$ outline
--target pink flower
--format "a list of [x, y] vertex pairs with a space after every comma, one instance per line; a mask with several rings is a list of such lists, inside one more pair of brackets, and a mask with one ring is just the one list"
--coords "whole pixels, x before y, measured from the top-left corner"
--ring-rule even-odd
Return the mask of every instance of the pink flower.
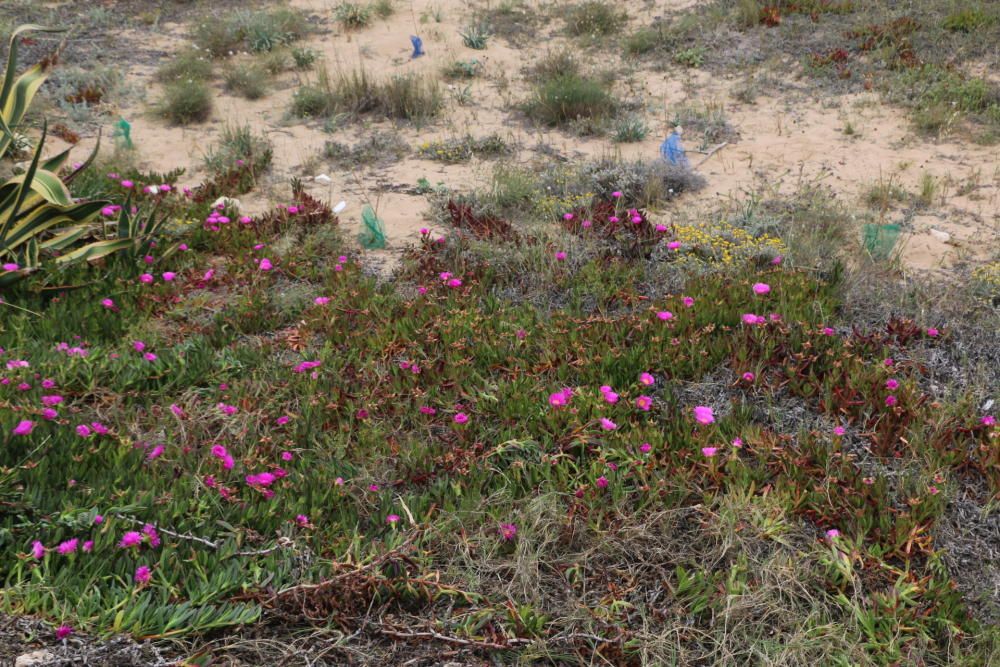
[[673, 318], [673, 314], [669, 311], [657, 311], [657, 316], [660, 320], [664, 321], [668, 321]]
[[61, 555], [68, 555], [75, 552], [78, 547], [78, 538], [72, 538], [59, 544], [56, 548], [57, 552]]
[[43, 418], [50, 421], [56, 419], [58, 416], [58, 412], [51, 408], [44, 408], [41, 414]]
[[123, 536], [118, 545], [122, 548], [131, 548], [139, 546], [141, 544], [143, 537], [141, 533], [137, 531], [128, 531]]
[[830, 529], [826, 531], [826, 537], [832, 541], [834, 539], [840, 536], [840, 531], [836, 529]]
[[731, 442], [732, 446], [736, 448], [742, 448], [744, 444], [744, 443], [740, 437], [735, 437]]
[[228, 416], [232, 416], [234, 414], [238, 412], [238, 408], [221, 402], [217, 404], [217, 408], [223, 413]]
[[469, 418], [467, 414], [460, 412], [455, 414], [453, 418], [454, 422], [458, 424], [464, 424], [468, 422]]
[[549, 402], [551, 406], [556, 407], [560, 407], [564, 406], [568, 403], [568, 399], [562, 391], [552, 393], [549, 397]]
[[885, 400], [885, 405], [889, 407], [895, 406], [898, 401], [897, 397], [893, 395], [888, 395]]
[[152, 362], [157, 360], [157, 358], [158, 358], [156, 354], [152, 352], [146, 352], [143, 356], [144, 360], [148, 362]]
[[516, 536], [517, 530], [516, 526], [511, 523], [503, 523], [499, 525], [499, 532], [503, 540], [507, 541], [512, 540]]
[[164, 445], [157, 445], [150, 451], [146, 457], [148, 461], [152, 461], [161, 456], [165, 449]]
[[96, 514], [93, 520], [94, 524], [99, 525], [103, 523], [104, 519], [104, 517], [100, 514]]
[[829, 327], [825, 327], [822, 331], [823, 334], [827, 336], [831, 336], [835, 335], [835, 331], [834, 329]]
[[262, 271], [270, 271], [273, 267], [271, 261], [267, 258], [262, 258], [259, 263], [259, 269]]
[[700, 450], [705, 457], [710, 458], [714, 457], [718, 451], [716, 447], [705, 447]]
[[573, 219], [574, 215], [571, 213], [566, 213], [562, 216], [564, 220], [569, 221]]
[[161, 542], [155, 527], [151, 524], [145, 524], [142, 529], [142, 532], [151, 547], [155, 548], [159, 546]]
[[592, 221], [588, 220], [583, 220], [581, 223], [581, 227], [589, 229], [592, 225]]
[[755, 283], [752, 287], [753, 292], [758, 295], [764, 295], [768, 294], [771, 290], [770, 286], [765, 283]]
[[71, 626], [63, 624], [56, 629], [55, 634], [57, 640], [63, 640], [73, 633], [73, 629]]
[[0, 266], [4, 271], [17, 271], [19, 268], [18, 264], [14, 263], [5, 263]]
[[646, 443], [642, 443], [639, 448], [641, 452], [645, 454], [650, 452], [652, 448], [651, 444], [647, 442]]
[[615, 191], [613, 192], [612, 193], [612, 197], [616, 198], [621, 198], [624, 194], [620, 191]]
[[314, 303], [317, 305], [325, 305], [329, 303], [330, 299], [329, 297], [322, 296], [314, 298]]
[[846, 429], [842, 426], [836, 426], [833, 430], [834, 434], [838, 436], [842, 436], [846, 433]]
[[636, 398], [635, 404], [638, 408], [645, 411], [649, 411], [652, 405], [652, 398], [648, 396], [642, 395]]
[[696, 421], [701, 424], [706, 425], [713, 423], [715, 420], [713, 410], [711, 407], [703, 406], [696, 406], [694, 409], [694, 416]]
[[285, 415], [278, 417], [275, 421], [277, 425], [285, 425], [290, 422], [290, 417], [286, 415]]
[[133, 187], [134, 183], [130, 180], [122, 180], [121, 182], [120, 180], [120, 185], [124, 188], [129, 189]]
[[393, 525], [397, 523], [400, 519], [399, 515], [393, 514], [389, 514], [386, 518], [386, 523]]
[[419, 412], [425, 415], [435, 415], [438, 411], [434, 408], [429, 406], [420, 406]]
[[153, 276], [148, 273], [143, 273], [139, 278], [140, 282], [147, 284], [151, 284], [154, 280]]
[[46, 550], [42, 542], [36, 540], [32, 542], [31, 551], [33, 558], [37, 560], [41, 560], [44, 556]]
[[451, 279], [447, 281], [447, 286], [454, 288], [461, 287], [463, 283], [461, 279], [455, 278]]
[[75, 430], [78, 436], [83, 437], [87, 437], [91, 435], [91, 429], [86, 425], [81, 424], [77, 426]]
[[171, 272], [167, 271], [169, 272], [164, 272], [162, 275], [163, 280], [167, 282], [173, 281], [176, 276], [176, 272]]
[[618, 402], [619, 398], [619, 394], [613, 391], [608, 390], [606, 391], [602, 391], [602, 395], [604, 399], [607, 403], [614, 404]]
[[109, 309], [114, 309], [116, 306], [113, 300], [109, 298], [101, 299], [101, 304], [104, 308]]
[[926, 332], [929, 337], [937, 337], [940, 333], [938, 329], [931, 327], [933, 328], [928, 328]]
[[601, 418], [600, 423], [603, 430], [612, 431], [617, 429], [617, 424], [611, 420], [607, 418]]
[[292, 205], [293, 206], [288, 206], [287, 209], [288, 213], [294, 215], [298, 213], [299, 211], [299, 207]]
[[695, 302], [694, 298], [687, 296], [686, 296], [682, 298], [682, 302], [684, 306], [689, 308], [693, 306]]
[[604, 476], [601, 476], [596, 479], [596, 484], [599, 488], [603, 489], [607, 487], [609, 483], [608, 479]]
[[667, 244], [668, 249], [677, 251], [681, 246], [681, 243], [677, 241], [672, 241]]
[[640, 384], [647, 386], [652, 386], [655, 382], [655, 378], [650, 374], [645, 372], [640, 374], [639, 379]]
[[176, 418], [183, 418], [186, 416], [182, 408], [176, 404], [170, 404], [169, 408]]
[[889, 378], [885, 383], [885, 387], [890, 390], [894, 390], [898, 388], [899, 384], [897, 380]]
[[753, 382], [755, 378], [755, 377], [754, 373], [750, 372], [746, 372], [742, 375], [742, 379], [747, 382]]
[[306, 527], [309, 523], [308, 517], [302, 514], [298, 514], [295, 519], [296, 523], [301, 527]]
[[931, 495], [937, 495], [940, 491], [937, 487], [933, 485], [929, 485], [928, 488], [928, 493]]
[[88, 540], [83, 543], [82, 547], [82, 551], [86, 553], [90, 553], [92, 551], [94, 544], [93, 540]]
[[555, 254], [555, 259], [558, 261], [564, 261], [566, 258], [566, 253], [562, 251], [557, 251]]
[[45, 395], [41, 397], [41, 401], [43, 405], [49, 407], [53, 407], [63, 402], [63, 397], [59, 395]]
[[35, 425], [33, 421], [27, 420], [22, 420], [13, 428], [12, 433], [15, 435], [27, 435], [31, 433]]
[[982, 425], [989, 426], [993, 426], [996, 424], [996, 420], [994, 416], [990, 415], [984, 415], [980, 421]]
[[141, 585], [149, 582], [151, 577], [151, 571], [148, 566], [142, 565], [137, 568], [134, 575], [134, 580], [136, 583]]
[[280, 456], [282, 460], [288, 462], [293, 460], [294, 456], [292, 452], [288, 451], [283, 451]]

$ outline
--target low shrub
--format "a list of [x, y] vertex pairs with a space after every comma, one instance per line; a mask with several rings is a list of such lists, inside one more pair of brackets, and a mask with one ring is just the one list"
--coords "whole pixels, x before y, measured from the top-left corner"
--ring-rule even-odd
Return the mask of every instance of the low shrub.
[[180, 80], [169, 84], [165, 87], [162, 98], [158, 107], [159, 113], [170, 122], [179, 125], [206, 121], [211, 115], [213, 108], [213, 93], [209, 86], [201, 80]]

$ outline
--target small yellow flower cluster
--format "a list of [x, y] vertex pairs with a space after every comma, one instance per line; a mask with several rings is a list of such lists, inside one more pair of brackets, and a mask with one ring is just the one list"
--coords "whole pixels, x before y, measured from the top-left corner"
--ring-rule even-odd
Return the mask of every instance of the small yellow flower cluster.
[[755, 237], [746, 230], [724, 221], [718, 221], [693, 225], [675, 225], [676, 240], [682, 244], [682, 261], [729, 265], [760, 257], [771, 257], [784, 254], [787, 249], [781, 239], [767, 235]]
[[534, 201], [534, 205], [537, 211], [546, 217], [559, 218], [561, 219], [563, 214], [581, 208], [589, 207], [592, 203], [595, 195], [591, 191], [577, 195], [544, 195], [538, 198]]
[[1000, 261], [994, 261], [974, 269], [972, 276], [974, 279], [989, 291], [1000, 291]]
[[434, 141], [432, 142], [424, 142], [418, 148], [420, 156], [429, 159], [451, 163], [467, 161], [472, 158], [473, 152], [467, 142], [457, 141]]

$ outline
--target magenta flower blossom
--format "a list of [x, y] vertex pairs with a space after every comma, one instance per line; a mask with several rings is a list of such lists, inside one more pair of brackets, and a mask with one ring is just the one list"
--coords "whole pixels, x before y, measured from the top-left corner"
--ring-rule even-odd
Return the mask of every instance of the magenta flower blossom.
[[292, 452], [288, 451], [283, 451], [280, 456], [282, 460], [288, 462], [293, 460], [294, 456]]
[[455, 414], [453, 418], [454, 422], [458, 424], [466, 424], [469, 420], [469, 416], [462, 412], [458, 412], [460, 413]]
[[681, 245], [681, 243], [677, 241], [672, 241], [667, 244], [668, 249], [677, 251], [676, 250], [680, 249]]
[[888, 395], [885, 400], [885, 404], [888, 408], [896, 405], [898, 401], [897, 397], [893, 395]]
[[713, 447], [705, 447], [700, 450], [704, 456], [708, 458], [711, 458], [715, 456], [719, 448]]
[[82, 548], [82, 552], [89, 553], [93, 550], [94, 542], [93, 540], [88, 540], [83, 543]]
[[498, 530], [503, 540], [508, 541], [513, 539], [517, 533], [517, 529], [514, 523], [501, 523]]
[[145, 284], [150, 284], [154, 281], [154, 277], [150, 273], [145, 273], [139, 276], [139, 281]]
[[309, 525], [309, 520], [307, 516], [303, 514], [298, 514], [295, 519], [297, 525], [301, 527], [305, 527]]
[[713, 423], [715, 419], [712, 407], [702, 406], [696, 406], [694, 409], [694, 416], [696, 421], [701, 424], [706, 425]]
[[395, 524], [400, 521], [400, 516], [395, 514], [389, 514], [386, 518], [386, 523], [391, 524], [391, 525]]
[[330, 297], [321, 296], [314, 299], [314, 303], [317, 305], [327, 305], [330, 301]]
[[607, 487], [609, 483], [608, 479], [604, 476], [601, 476], [596, 479], [596, 484], [599, 488], [603, 489]]
[[770, 286], [765, 283], [755, 283], [752, 287], [753, 292], [758, 295], [764, 295], [768, 294], [771, 290]]
[[57, 640], [63, 640], [73, 633], [73, 629], [70, 625], [63, 624], [56, 629], [55, 634]]
[[93, 521], [95, 525], [99, 525], [103, 523], [104, 519], [104, 517], [100, 514], [96, 514]]
[[141, 585], [148, 583], [151, 578], [151, 571], [148, 566], [142, 565], [137, 568], [134, 575], [134, 582]]
[[658, 318], [663, 321], [668, 321], [673, 319], [673, 314], [669, 311], [660, 311], [656, 313]]
[[35, 425], [33, 421], [27, 420], [21, 420], [12, 430], [13, 435], [29, 435], [32, 431]]
[[638, 408], [644, 411], [650, 411], [652, 404], [652, 399], [650, 396], [642, 395], [637, 397], [635, 403]]
[[48, 408], [43, 409], [41, 414], [43, 418], [50, 421], [58, 418], [58, 412], [54, 409]]
[[143, 357], [145, 361], [150, 362], [156, 361], [158, 357], [155, 353], [151, 352], [147, 352], [143, 354]]
[[639, 448], [641, 452], [645, 454], [650, 452], [652, 448], [651, 444], [647, 442], [646, 443], [642, 443]]
[[830, 529], [826, 531], [826, 537], [832, 541], [834, 539], [840, 536], [840, 531], [836, 529]]
[[4, 271], [16, 271], [19, 269], [19, 265], [15, 263], [5, 263], [0, 266]]
[[885, 387], [890, 390], [894, 390], [898, 388], [899, 384], [897, 380], [890, 378], [885, 382]]
[[558, 261], [563, 261], [565, 260], [567, 256], [565, 252], [561, 251], [557, 251], [555, 254], [555, 259]]
[[994, 416], [990, 415], [986, 415], [981, 418], [980, 422], [985, 426], [993, 426], [996, 424], [996, 420]]
[[101, 304], [104, 308], [109, 309], [114, 309], [116, 306], [115, 302], [110, 298], [106, 298], [101, 300]]
[[425, 415], [434, 415], [438, 412], [436, 409], [430, 406], [420, 406], [419, 411], [420, 412]]
[[567, 405], [569, 399], [564, 393], [563, 391], [553, 393], [549, 395], [549, 404], [554, 407], [561, 407]]
[[32, 542], [31, 551], [33, 558], [37, 560], [41, 560], [44, 556], [46, 549], [41, 541], [36, 540]]
[[613, 192], [612, 193], [612, 197], [616, 198], [621, 198], [624, 194], [620, 191], [615, 191]]
[[53, 407], [63, 402], [63, 397], [59, 395], [42, 395], [41, 400], [42, 404], [47, 407]]
[[154, 460], [162, 455], [165, 450], [164, 445], [157, 445], [148, 453], [146, 458], [148, 462]]
[[838, 436], [842, 436], [846, 433], [846, 429], [842, 426], [836, 426], [833, 430], [834, 434]]
[[282, 415], [275, 420], [276, 425], [285, 425], [290, 422], [291, 418], [287, 415]]
[[91, 434], [91, 429], [87, 425], [81, 424], [76, 427], [75, 430], [78, 436], [83, 437], [89, 437]]
[[163, 280], [167, 282], [173, 281], [176, 276], [176, 272], [171, 272], [167, 271], [169, 272], [164, 272], [162, 275]]
[[246, 483], [251, 486], [268, 487], [276, 480], [276, 476], [274, 474], [267, 472], [262, 472], [262, 473], [247, 475], [245, 478]]
[[77, 551], [78, 545], [78, 538], [72, 538], [59, 544], [56, 548], [57, 552], [61, 555], [68, 555]]
[[739, 449], [743, 447], [744, 443], [740, 437], [735, 437], [731, 442], [732, 446]]
[[137, 531], [128, 531], [123, 536], [119, 543], [119, 547], [124, 548], [131, 548], [138, 547], [141, 543], [143, 539], [143, 535]]
[[926, 332], [929, 337], [937, 337], [940, 333], [938, 329], [931, 327], [933, 328], [928, 328]]
[[272, 262], [267, 258], [262, 258], [259, 262], [259, 269], [262, 271], [270, 271], [273, 267]]
[[239, 411], [235, 406], [229, 405], [221, 402], [217, 404], [217, 408], [223, 413], [228, 416], [231, 416]]
[[601, 418], [600, 423], [603, 430], [612, 431], [617, 429], [617, 424], [611, 420], [607, 418]]
[[928, 488], [928, 493], [931, 495], [936, 495], [940, 492], [938, 488], [937, 487], [933, 485], [929, 485]]
[[639, 379], [640, 384], [647, 386], [652, 386], [655, 382], [654, 376], [648, 373], [644, 372], [640, 374]]
[[755, 377], [754, 373], [750, 372], [746, 372], [742, 375], [742, 379], [747, 382], [753, 382], [755, 378]]
[[614, 404], [618, 402], [619, 398], [619, 394], [613, 391], [607, 390], [609, 391], [602, 391], [602, 395], [604, 399], [607, 403]]
[[823, 334], [827, 336], [832, 336], [836, 333], [834, 329], [829, 327], [825, 327], [822, 331]]
[[120, 185], [124, 188], [129, 189], [133, 187], [134, 183], [130, 180], [122, 180], [121, 182], [120, 180]]

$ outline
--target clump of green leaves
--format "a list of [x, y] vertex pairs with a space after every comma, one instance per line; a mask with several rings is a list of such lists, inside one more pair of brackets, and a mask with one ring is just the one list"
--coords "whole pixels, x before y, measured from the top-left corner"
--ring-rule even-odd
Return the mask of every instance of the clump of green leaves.
[[487, 48], [489, 38], [491, 37], [491, 32], [488, 26], [483, 23], [472, 23], [460, 32], [464, 46], [471, 49], [479, 50], [483, 50]]
[[158, 105], [159, 114], [172, 123], [179, 125], [184, 125], [196, 122], [204, 122], [210, 117], [213, 109], [213, 95], [209, 86], [204, 81], [187, 79], [176, 81], [167, 85], [164, 89], [163, 95]]
[[254, 62], [245, 62], [230, 66], [224, 72], [223, 78], [227, 90], [237, 94], [249, 100], [259, 99], [267, 93], [270, 77], [268, 72], [262, 64]]

